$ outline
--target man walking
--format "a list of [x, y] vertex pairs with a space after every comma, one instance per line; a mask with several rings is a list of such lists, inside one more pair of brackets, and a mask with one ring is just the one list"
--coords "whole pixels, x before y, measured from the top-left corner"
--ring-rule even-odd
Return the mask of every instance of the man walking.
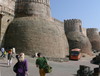
[[43, 58], [41, 55], [41, 53], [38, 53], [37, 55], [38, 57], [36, 61], [36, 66], [39, 67], [39, 72], [40, 76], [45, 76], [44, 66], [47, 64], [47, 61], [44, 56]]

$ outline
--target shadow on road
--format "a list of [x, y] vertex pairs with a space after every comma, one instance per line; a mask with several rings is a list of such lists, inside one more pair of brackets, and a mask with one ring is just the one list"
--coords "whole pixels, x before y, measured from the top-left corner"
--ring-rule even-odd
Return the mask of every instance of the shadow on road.
[[0, 67], [8, 67], [7, 63], [0, 63]]
[[73, 74], [73, 76], [77, 76], [77, 74]]
[[6, 65], [0, 65], [0, 67], [9, 67]]

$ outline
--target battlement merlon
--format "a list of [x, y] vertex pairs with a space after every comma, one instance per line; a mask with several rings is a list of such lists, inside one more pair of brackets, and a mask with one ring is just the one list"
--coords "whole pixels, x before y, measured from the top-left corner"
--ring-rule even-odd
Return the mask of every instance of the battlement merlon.
[[0, 0], [0, 14], [4, 15], [7, 14], [13, 16], [14, 16], [15, 5], [15, 1], [17, 0], [9, 0], [3, 1], [5, 0]]
[[51, 17], [51, 13], [50, 4], [50, 0], [17, 0], [15, 4], [15, 17], [19, 17], [30, 16], [35, 15], [36, 16], [47, 17]]
[[83, 22], [79, 19], [68, 19], [63, 21], [66, 23], [81, 23]]
[[14, 16], [14, 10], [4, 6], [0, 5], [0, 14], [4, 15], [7, 14], [13, 16]]
[[22, 3], [24, 3], [22, 2], [27, 3], [31, 2], [43, 4], [50, 7], [50, 0], [17, 0], [16, 3], [19, 3], [17, 4]]
[[99, 34], [99, 32], [98, 28], [87, 28], [87, 33], [91, 33], [92, 35], [95, 34]]
[[69, 20], [64, 20], [64, 24], [65, 30], [66, 33], [74, 31], [81, 32], [82, 32], [82, 21], [79, 19], [67, 19]]

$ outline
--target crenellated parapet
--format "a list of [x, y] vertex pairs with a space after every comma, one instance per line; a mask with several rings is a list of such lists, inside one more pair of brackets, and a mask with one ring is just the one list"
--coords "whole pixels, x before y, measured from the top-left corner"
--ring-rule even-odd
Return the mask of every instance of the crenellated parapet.
[[5, 14], [11, 15], [14, 16], [15, 3], [15, 0], [9, 0], [3, 1], [5, 0], [0, 0], [0, 14], [4, 15]]
[[11, 9], [7, 7], [0, 5], [0, 14], [5, 15], [3, 14], [8, 14], [14, 16], [14, 9]]
[[88, 37], [92, 37], [94, 35], [99, 35], [99, 32], [97, 28], [88, 28], [87, 31]]
[[16, 3], [16, 12], [15, 10], [16, 17], [28, 16], [37, 15], [37, 16], [50, 17], [51, 16], [50, 5], [50, 0], [17, 0]]
[[83, 22], [79, 19], [67, 19], [69, 20], [64, 20], [69, 23], [69, 22], [74, 24], [75, 23], [81, 23]]
[[49, 6], [50, 6], [50, 1], [48, 0], [17, 0], [16, 3], [24, 3], [22, 2], [27, 3], [31, 2], [43, 4]]
[[68, 20], [64, 20], [65, 32], [68, 33], [73, 31], [82, 32], [82, 26], [81, 28], [82, 22], [80, 19], [70, 19]]

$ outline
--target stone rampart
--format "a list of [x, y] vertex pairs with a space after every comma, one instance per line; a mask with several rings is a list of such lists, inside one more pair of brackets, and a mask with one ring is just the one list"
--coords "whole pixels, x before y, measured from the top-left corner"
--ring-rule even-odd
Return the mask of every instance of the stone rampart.
[[67, 40], [64, 32], [63, 27], [60, 26], [54, 22], [50, 21], [46, 19], [42, 19], [41, 17], [35, 17], [31, 16], [33, 17], [25, 17], [15, 18], [13, 22], [9, 25], [8, 29], [5, 35], [5, 39], [4, 46], [7, 47], [15, 47], [17, 49], [17, 53], [22, 52], [24, 52], [29, 55], [34, 55], [34, 53], [39, 52], [43, 53], [45, 56], [50, 57], [64, 58], [67, 54], [68, 56], [68, 51], [69, 49]]
[[96, 50], [100, 51], [100, 37], [99, 32], [97, 28], [88, 28], [87, 31], [87, 35], [92, 45], [92, 49], [95, 50]]
[[3, 15], [8, 14], [14, 16], [15, 3], [15, 0], [9, 0], [3, 1], [5, 0], [0, 0], [0, 14], [5, 14]]
[[77, 19], [71, 19], [67, 20], [64, 20], [65, 25], [68, 25], [64, 27], [68, 29], [64, 31], [67, 33], [67, 34], [72, 31], [74, 31], [81, 32], [82, 30], [82, 26], [81, 28], [82, 23], [81, 20]]
[[69, 47], [70, 50], [76, 48], [82, 49], [81, 50], [81, 52], [86, 53], [90, 55], [92, 55], [92, 50], [90, 42], [88, 38], [83, 34], [82, 29], [82, 24], [81, 20], [77, 19], [73, 19], [69, 20], [65, 20], [64, 23], [65, 23], [64, 26], [66, 35], [68, 39]]
[[0, 23], [1, 21], [0, 26], [1, 29], [0, 34], [0, 45], [1, 47], [1, 42], [3, 42], [3, 40], [2, 40], [4, 37], [4, 35], [9, 24], [13, 19], [14, 15], [15, 5], [15, 0], [5, 0], [7, 1], [3, 0], [0, 0]]
[[51, 16], [50, 5], [50, 1], [48, 0], [17, 0], [16, 5], [16, 10], [15, 11], [16, 17], [29, 16], [35, 15], [45, 17], [50, 17]]

